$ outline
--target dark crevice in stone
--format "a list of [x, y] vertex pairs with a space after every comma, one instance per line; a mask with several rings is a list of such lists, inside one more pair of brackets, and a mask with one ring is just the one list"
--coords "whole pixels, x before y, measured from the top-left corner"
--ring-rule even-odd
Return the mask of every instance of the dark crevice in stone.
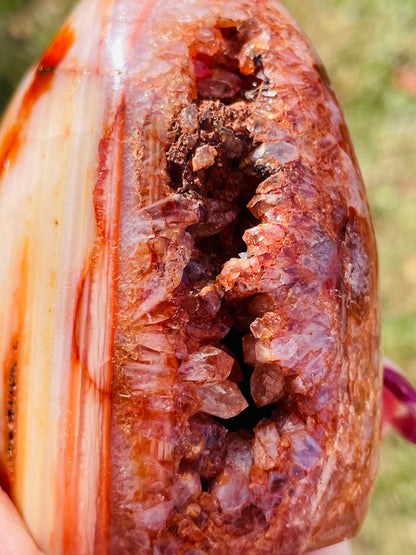
[[264, 81], [261, 55], [255, 56], [253, 60], [253, 72], [249, 74], [241, 73], [239, 57], [245, 40], [244, 34], [235, 27], [220, 28], [215, 29], [221, 33], [223, 44], [222, 49], [214, 54], [208, 55], [196, 47], [193, 57], [197, 91], [199, 99], [220, 99], [224, 104], [229, 105], [239, 101], [253, 102], [257, 97]]
[[[247, 208], [260, 183], [271, 175], [270, 170], [254, 162], [251, 154], [260, 144], [249, 131], [247, 121], [251, 113], [250, 102], [254, 100], [264, 81], [257, 76], [263, 73], [261, 55], [253, 60], [254, 72], [251, 76], [240, 73], [238, 57], [243, 45], [241, 37], [236, 28], [220, 29], [225, 44], [224, 51], [213, 56], [195, 52], [194, 57], [198, 98], [179, 113], [171, 130], [172, 139], [167, 154], [167, 170], [172, 190], [199, 203], [200, 221], [186, 229], [194, 238], [193, 254], [184, 272], [182, 295], [186, 298], [198, 295], [203, 286], [214, 284], [225, 263], [247, 250], [243, 238], [244, 232], [260, 223]], [[242, 373], [236, 381], [249, 406], [235, 417], [226, 419], [198, 413], [189, 419], [190, 430], [197, 430], [201, 423], [217, 423], [224, 432], [239, 432], [253, 437], [253, 429], [263, 419], [272, 418], [281, 408], [275, 403], [259, 408], [255, 404], [251, 394], [250, 382], [254, 367], [245, 363], [242, 344], [242, 337], [250, 332], [249, 324], [257, 317], [249, 312], [247, 299], [223, 300], [216, 318], [225, 320], [229, 326], [228, 335], [210, 344], [233, 353]], [[181, 471], [197, 470], [201, 477], [202, 491], [209, 491], [212, 480], [225, 465], [223, 439], [217, 439], [209, 455], [202, 455], [194, 459], [185, 455], [180, 464]], [[197, 323], [206, 316], [197, 311], [189, 316]], [[212, 469], [212, 476], [207, 469]]]
[[[237, 110], [217, 100], [201, 100], [184, 109], [172, 130], [174, 137], [167, 155], [167, 168], [171, 186], [177, 193], [196, 200], [200, 206], [200, 223], [189, 226], [186, 230], [193, 235], [195, 242], [194, 253], [184, 272], [185, 282], [192, 284], [192, 294], [208, 282], [214, 283], [225, 262], [247, 250], [243, 238], [244, 232], [260, 223], [246, 207], [265, 176], [263, 169], [255, 168], [249, 161], [249, 154], [257, 147], [244, 122], [250, 113], [244, 108]], [[232, 351], [240, 366], [244, 378], [238, 385], [250, 407], [237, 416], [229, 419], [214, 418], [229, 431], [237, 431], [244, 428], [251, 432], [258, 422], [269, 417], [275, 408], [275, 403], [258, 409], [253, 400], [250, 389], [250, 379], [254, 368], [245, 363], [242, 346], [242, 336], [250, 332], [249, 325], [255, 316], [249, 316], [246, 299], [229, 301], [223, 298], [220, 312], [234, 322], [226, 337], [220, 343]], [[199, 314], [194, 314], [195, 319], [199, 318]]]
[[249, 405], [245, 410], [235, 417], [228, 419], [216, 419], [231, 432], [240, 430], [242, 428], [246, 429], [250, 431], [264, 418], [269, 418], [276, 405], [273, 404], [258, 408], [255, 404], [250, 391], [250, 381], [253, 370], [253, 367], [246, 364], [244, 360], [242, 341], [243, 333], [232, 326], [227, 336], [220, 342], [231, 350], [237, 359], [244, 377], [243, 381], [238, 384], [240, 389]]
[[10, 371], [8, 384], [9, 388], [8, 395], [8, 409], [7, 413], [8, 431], [8, 457], [10, 461], [13, 456], [15, 445], [15, 423], [16, 415], [15, 410], [16, 392], [17, 386], [16, 381], [17, 365], [16, 361], [12, 366]]
[[201, 487], [202, 491], [206, 491], [205, 492], [209, 491], [211, 484], [211, 480], [205, 478], [201, 478]]

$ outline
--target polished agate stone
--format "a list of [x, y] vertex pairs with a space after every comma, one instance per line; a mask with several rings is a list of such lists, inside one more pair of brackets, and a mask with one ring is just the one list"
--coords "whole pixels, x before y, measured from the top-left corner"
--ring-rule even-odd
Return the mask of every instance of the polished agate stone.
[[0, 323], [0, 354], [6, 377], [0, 399], [5, 417], [1, 430], [2, 482], [21, 512], [33, 537], [45, 553], [191, 555], [260, 554], [295, 555], [354, 536], [363, 521], [376, 476], [380, 433], [380, 375], [377, 261], [374, 234], [364, 188], [348, 131], [322, 64], [292, 18], [276, 1], [228, 0], [84, 0], [19, 91], [8, 111], [0, 137], [0, 219], [2, 227], [0, 294], [4, 300]]

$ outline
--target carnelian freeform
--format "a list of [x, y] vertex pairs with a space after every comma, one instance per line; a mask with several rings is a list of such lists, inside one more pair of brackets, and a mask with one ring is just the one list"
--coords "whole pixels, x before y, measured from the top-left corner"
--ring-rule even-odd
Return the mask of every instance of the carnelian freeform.
[[0, 137], [0, 300], [1, 417], [0, 426], [1, 484], [12, 497], [39, 546], [48, 554], [259, 554], [294, 555], [355, 535], [365, 516], [377, 469], [380, 420], [380, 388], [377, 258], [374, 235], [364, 189], [348, 131], [323, 68], [307, 40], [284, 9], [275, 0], [84, 0], [17, 93], [4, 119]]

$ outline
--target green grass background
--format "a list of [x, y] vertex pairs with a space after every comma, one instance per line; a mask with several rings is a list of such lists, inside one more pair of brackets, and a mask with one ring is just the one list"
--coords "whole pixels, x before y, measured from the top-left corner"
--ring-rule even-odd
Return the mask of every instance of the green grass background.
[[[285, 4], [308, 34], [324, 62], [346, 115], [366, 184], [375, 222], [380, 256], [383, 352], [403, 367], [416, 385], [416, 37], [416, 0], [285, 0]], [[358, 555], [416, 555], [416, 447], [407, 444], [393, 433], [384, 438], [379, 476], [369, 514], [360, 535], [354, 542], [354, 552]], [[27, 67], [38, 58], [73, 5], [74, 0], [0, 0], [0, 114]]]

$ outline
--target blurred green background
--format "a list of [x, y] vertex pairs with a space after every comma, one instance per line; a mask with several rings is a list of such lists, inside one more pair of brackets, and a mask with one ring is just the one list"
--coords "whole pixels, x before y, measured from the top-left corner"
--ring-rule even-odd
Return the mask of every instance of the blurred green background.
[[[285, 4], [308, 34], [324, 62], [346, 115], [366, 184], [375, 221], [380, 257], [384, 353], [404, 368], [416, 385], [416, 37], [416, 0], [285, 0]], [[370, 511], [360, 535], [354, 542], [354, 552], [358, 555], [416, 555], [416, 449], [391, 432], [384, 440], [379, 476]], [[25, 70], [38, 58], [75, 2], [71, 0], [0, 0], [0, 114]]]

